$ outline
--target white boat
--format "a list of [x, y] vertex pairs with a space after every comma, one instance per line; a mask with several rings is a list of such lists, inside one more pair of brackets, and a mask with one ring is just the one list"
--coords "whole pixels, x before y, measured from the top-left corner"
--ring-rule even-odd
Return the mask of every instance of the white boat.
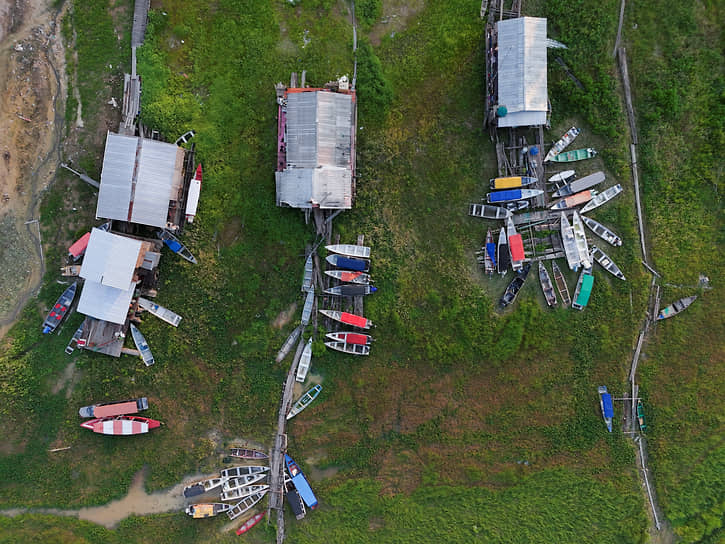
[[362, 285], [367, 285], [371, 283], [371, 279], [370, 275], [364, 272], [360, 271], [336, 270], [325, 270], [324, 273], [328, 276], [343, 282], [352, 283]]
[[621, 184], [617, 184], [617, 185], [610, 187], [594, 197], [581, 209], [581, 213], [585, 213], [594, 209], [604, 204], [612, 199], [623, 191]]
[[544, 162], [547, 162], [551, 160], [560, 153], [580, 134], [581, 130], [575, 127], [571, 127], [552, 147], [548, 152], [544, 159]]
[[622, 239], [615, 233], [600, 223], [586, 216], [581, 216], [581, 219], [584, 224], [598, 236], [613, 246], [622, 246]]
[[295, 402], [290, 411], [285, 418], [288, 420], [294, 417], [309, 406], [317, 397], [322, 390], [322, 386], [318, 384], [313, 387], [305, 393]]
[[261, 473], [265, 473], [269, 471], [269, 467], [265, 466], [261, 466], [240, 466], [232, 467], [224, 469], [220, 472], [220, 476], [224, 479], [237, 478], [248, 475], [258, 474]]
[[265, 484], [256, 484], [252, 485], [239, 487], [229, 491], [223, 491], [220, 497], [222, 501], [227, 501], [238, 500], [248, 496], [267, 491], [269, 489], [269, 485]]
[[252, 508], [264, 497], [268, 490], [265, 490], [246, 497], [241, 501], [232, 507], [227, 513], [230, 520], [233, 520]]
[[572, 227], [565, 214], [561, 213], [561, 236], [568, 265], [571, 270], [575, 271], [579, 268], [580, 262], [579, 252], [577, 248], [576, 241]]
[[331, 349], [343, 352], [348, 354], [363, 355], [369, 355], [370, 345], [352, 344], [346, 342], [338, 341], [324, 341], [325, 346]]
[[302, 287], [302, 292], [308, 292], [313, 286], [313, 257], [311, 252], [306, 258], [303, 278]]
[[138, 297], [138, 306], [175, 327], [177, 327], [180, 322], [182, 317], [168, 309], [142, 297]]
[[591, 268], [583, 268], [579, 278], [577, 284], [571, 305], [572, 309], [576, 309], [582, 311], [587, 305], [590, 297], [594, 279], [593, 275], [591, 273]]
[[301, 325], [305, 327], [309, 324], [309, 321], [311, 317], [314, 303], [315, 291], [314, 285], [312, 285], [307, 292], [306, 298], [302, 313], [301, 320]]
[[185, 218], [187, 222], [192, 223], [195, 217], [199, 200], [202, 181], [202, 168], [200, 163], [197, 168], [194, 176], [190, 182], [186, 203]]
[[243, 487], [255, 484], [267, 477], [267, 473], [256, 473], [254, 474], [249, 474], [234, 478], [224, 479], [222, 486], [222, 490], [226, 492]]
[[591, 258], [601, 265], [606, 270], [621, 280], [626, 280], [626, 278], [617, 265], [600, 249], [596, 245], [592, 245], [590, 252]]
[[143, 335], [133, 323], [131, 323], [130, 328], [133, 340], [138, 350], [141, 354], [144, 363], [147, 367], [153, 365], [155, 361], [151, 351]]
[[495, 206], [484, 204], [471, 203], [469, 206], [469, 216], [478, 217], [486, 219], [492, 219], [496, 220], [501, 219], [505, 219], [512, 215], [512, 211], [509, 210], [500, 206]]
[[591, 268], [591, 263], [585, 231], [583, 224], [578, 213], [574, 212], [572, 220], [572, 227], [579, 256], [580, 262], [584, 268]]
[[184, 497], [188, 498], [203, 494], [223, 485], [228, 478], [218, 477], [220, 478], [212, 478], [186, 486], [183, 491]]
[[201, 519], [215, 516], [230, 509], [230, 505], [219, 503], [203, 503], [199, 504], [192, 504], [186, 507], [185, 512], [194, 519]]
[[311, 336], [307, 344], [303, 350], [297, 370], [296, 375], [296, 382], [304, 382], [305, 379], [310, 367], [312, 352], [312, 344], [313, 340]]
[[371, 248], [366, 246], [362, 246], [351, 244], [337, 244], [335, 245], [330, 245], [326, 246], [326, 249], [331, 252], [352, 257], [362, 258], [366, 259], [370, 258]]
[[600, 171], [571, 182], [558, 189], [551, 197], [564, 197], [589, 189], [605, 180], [605, 176], [603, 172]]
[[549, 183], [564, 183], [576, 174], [574, 170], [567, 170], [555, 174], [548, 179]]

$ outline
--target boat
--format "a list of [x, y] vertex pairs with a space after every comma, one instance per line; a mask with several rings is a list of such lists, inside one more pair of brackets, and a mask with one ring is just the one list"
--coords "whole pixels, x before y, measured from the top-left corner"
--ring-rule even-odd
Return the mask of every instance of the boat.
[[560, 153], [554, 156], [551, 160], [555, 162], [572, 162], [592, 158], [596, 156], [597, 154], [596, 150], [589, 148], [583, 148]]
[[326, 257], [326, 260], [330, 265], [347, 270], [366, 272], [369, 270], [370, 262], [369, 260], [356, 258], [351, 258], [336, 254], [331, 254]]
[[597, 195], [597, 190], [586, 190], [561, 199], [548, 207], [552, 210], [564, 210], [575, 207], [588, 202]]
[[357, 258], [370, 259], [371, 247], [349, 244], [336, 244], [326, 246], [326, 249], [330, 252], [340, 254], [346, 256]]
[[368, 285], [344, 284], [323, 290], [325, 294], [350, 297], [357, 296], [363, 296], [375, 292], [378, 288]]
[[79, 417], [90, 418], [103, 418], [136, 413], [140, 411], [148, 409], [148, 401], [146, 397], [142, 397], [128, 400], [100, 403], [79, 408]]
[[301, 355], [299, 363], [296, 374], [296, 382], [304, 382], [310, 367], [312, 354], [312, 344], [313, 340], [311, 336]]
[[318, 384], [313, 387], [301, 396], [293, 405], [286, 417], [287, 420], [289, 420], [297, 415], [305, 409], [315, 400], [322, 390], [322, 386]]
[[578, 280], [571, 306], [573, 309], [582, 310], [587, 306], [590, 297], [594, 279], [593, 275], [591, 273], [591, 268], [583, 268]]
[[226, 492], [256, 484], [267, 477], [267, 473], [263, 472], [259, 473], [249, 474], [233, 478], [225, 479], [222, 484], [222, 490]]
[[316, 508], [318, 502], [307, 480], [299, 467], [288, 454], [285, 454], [285, 461], [287, 470], [291, 477], [294, 486], [307, 507], [311, 509]]
[[68, 258], [74, 262], [76, 262], [84, 255], [88, 245], [91, 236], [91, 232], [87, 232], [80, 238], [75, 242], [68, 248]]
[[586, 216], [580, 216], [582, 222], [593, 232], [598, 236], [610, 244], [617, 247], [622, 245], [622, 239], [612, 231], [600, 223]]
[[334, 310], [319, 310], [320, 313], [329, 318], [338, 322], [364, 329], [370, 329], [373, 325], [371, 321], [365, 317], [345, 312]]
[[267, 459], [268, 455], [264, 452], [252, 449], [240, 448], [230, 448], [230, 456], [232, 457], [246, 459]]
[[522, 200], [518, 201], [508, 202], [505, 205], [506, 209], [512, 212], [517, 212], [526, 209], [530, 206], [530, 202], [526, 200]]
[[516, 232], [512, 218], [507, 218], [507, 232], [509, 249], [511, 257], [511, 265], [514, 272], [517, 272], [521, 270], [523, 265], [523, 261], [525, 257], [523, 245], [522, 236]]
[[492, 276], [495, 268], [495, 245], [493, 241], [493, 237], [490, 227], [487, 232], [485, 243], [484, 252], [484, 270], [487, 275]]
[[231, 521], [235, 519], [255, 506], [259, 502], [260, 502], [268, 491], [267, 489], [266, 489], [257, 493], [247, 496], [227, 511], [227, 515]]
[[581, 210], [581, 213], [586, 213], [604, 204], [612, 199], [623, 191], [621, 184], [617, 184], [607, 189], [593, 197]]
[[306, 514], [304, 503], [299, 495], [297, 491], [291, 483], [291, 479], [285, 478], [284, 488], [285, 492], [285, 497], [291, 509], [297, 520], [300, 520], [304, 518]]
[[580, 264], [585, 268], [591, 268], [592, 265], [587, 243], [585, 231], [583, 224], [578, 213], [574, 212], [572, 220], [572, 227], [577, 249], [579, 256]]
[[269, 471], [269, 467], [258, 465], [256, 466], [237, 466], [224, 469], [220, 472], [220, 476], [224, 479], [239, 478], [251, 475], [256, 475], [261, 473], [265, 473]]
[[482, 218], [495, 220], [504, 219], [512, 215], [511, 211], [500, 206], [495, 206], [484, 204], [471, 203], [469, 206], [469, 215]]
[[65, 349], [65, 353], [69, 355], [73, 353], [76, 347], [81, 347], [86, 344], [81, 340], [84, 330], [82, 323], [75, 332]]
[[265, 492], [269, 489], [269, 485], [265, 484], [257, 484], [253, 485], [245, 486], [235, 488], [228, 491], [223, 491], [220, 497], [222, 501], [231, 501], [238, 500], [251, 495]]
[[504, 275], [507, 273], [510, 261], [510, 254], [505, 230], [501, 227], [497, 247], [496, 263], [497, 261], [497, 270], [499, 274]]
[[231, 505], [220, 503], [201, 503], [199, 504], [193, 504], [186, 507], [185, 512], [194, 519], [198, 519], [212, 517], [227, 511], [231, 508]]
[[537, 183], [537, 178], [526, 176], [516, 176], [512, 177], [502, 177], [490, 179], [490, 188], [495, 190], [504, 189], [512, 189]]
[[606, 386], [599, 386], [598, 391], [600, 398], [600, 407], [607, 429], [611, 433], [612, 431], [613, 409], [613, 405], [611, 396], [608, 392]]
[[275, 361], [279, 363], [285, 358], [297, 341], [301, 335], [304, 329], [304, 325], [298, 325], [290, 334], [279, 351], [276, 357]]
[[555, 198], [568, 196], [589, 189], [605, 180], [605, 176], [603, 172], [600, 171], [571, 182], [558, 189], [551, 195]]
[[324, 342], [325, 346], [331, 349], [343, 352], [348, 354], [361, 355], [369, 355], [370, 346], [366, 345], [354, 344], [350, 344], [345, 342], [329, 341], [328, 342]]
[[311, 252], [307, 257], [305, 261], [304, 273], [303, 278], [301, 290], [304, 292], [308, 292], [313, 285], [313, 257]]
[[565, 171], [559, 172], [555, 174], [548, 179], [549, 183], [565, 183], [571, 178], [576, 175], [574, 170], [567, 170]]
[[571, 127], [552, 147], [548, 152], [544, 159], [544, 162], [548, 162], [563, 151], [576, 137], [580, 134], [581, 130], [575, 127]]
[[311, 317], [314, 304], [315, 296], [315, 289], [313, 284], [306, 293], [305, 303], [303, 307], [301, 318], [301, 324], [304, 328], [308, 325]]
[[118, 416], [105, 418], [97, 418], [86, 421], [80, 425], [83, 428], [91, 430], [95, 433], [107, 435], [127, 436], [128, 435], [143, 434], [161, 425], [160, 421], [142, 417], [130, 415], [122, 415]]
[[370, 345], [373, 339], [368, 335], [356, 333], [348, 332], [335, 332], [331, 333], [327, 333], [326, 336], [329, 340], [340, 342], [345, 342], [349, 344]]
[[592, 245], [590, 251], [591, 258], [601, 265], [606, 270], [616, 277], [622, 280], [626, 280], [625, 276], [619, 268], [611, 259], [611, 258], [595, 245]]
[[513, 201], [523, 200], [533, 198], [543, 194], [543, 190], [535, 189], [513, 189], [509, 190], [497, 191], [489, 192], [487, 196], [487, 201], [489, 204], [496, 203], [503, 203]]
[[175, 327], [177, 327], [180, 322], [182, 317], [168, 309], [142, 297], [138, 297], [138, 306], [164, 321]]
[[580, 263], [580, 255], [577, 246], [573, 228], [563, 212], [561, 215], [560, 223], [561, 237], [568, 265], [570, 269], [574, 271], [578, 270]]
[[323, 272], [327, 275], [340, 281], [362, 285], [368, 285], [371, 281], [369, 274], [359, 271], [335, 270], [327, 270]]
[[513, 303], [517, 295], [524, 283], [531, 266], [528, 262], [517, 274], [507, 287], [505, 292], [499, 302], [501, 309]]
[[638, 399], [637, 405], [636, 409], [639, 427], [641, 432], [645, 432], [647, 428], [642, 400]]
[[696, 300], [697, 296], [689, 296], [681, 299], [666, 307], [659, 312], [656, 319], [661, 320], [666, 319], [678, 314], [684, 310]]
[[185, 216], [186, 222], [193, 223], [197, 210], [202, 182], [202, 167], [200, 163], [197, 167], [194, 177], [190, 181], [186, 203]]
[[132, 337], [137, 349], [141, 354], [141, 358], [146, 366], [154, 365], [155, 361], [151, 351], [143, 335], [135, 325], [131, 322], [130, 327]]
[[54, 332], [68, 312], [74, 299], [77, 288], [77, 282], [75, 282], [66, 288], [51, 309], [43, 323], [42, 331], [44, 335]]
[[566, 281], [563, 275], [556, 262], [552, 262], [552, 268], [555, 282], [558, 290], [562, 299], [562, 305], [565, 307], [569, 306], [571, 302]]
[[260, 522], [265, 516], [265, 512], [261, 512], [256, 514], [250, 518], [243, 524], [237, 529], [236, 534], [239, 535], [244, 534]]
[[192, 263], [197, 265], [197, 261], [193, 255], [184, 244], [169, 231], [165, 229], [163, 229], [157, 232], [157, 235], [171, 251], [179, 255], [183, 258]]
[[60, 267], [61, 275], [63, 276], [67, 276], [76, 277], [80, 275], [81, 265], [67, 265], [69, 266]]
[[551, 279], [548, 272], [545, 267], [542, 261], [539, 261], [539, 277], [541, 286], [548, 306], [553, 307], [557, 305], [557, 300], [556, 296]]
[[203, 494], [223, 485], [223, 483], [229, 478], [223, 478], [212, 478], [191, 484], [185, 487], [183, 491], [184, 497], [189, 498]]

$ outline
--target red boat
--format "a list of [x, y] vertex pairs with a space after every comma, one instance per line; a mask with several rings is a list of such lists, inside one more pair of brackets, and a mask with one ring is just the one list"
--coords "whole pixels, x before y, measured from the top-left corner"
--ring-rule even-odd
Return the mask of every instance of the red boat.
[[331, 319], [363, 329], [368, 329], [372, 326], [372, 322], [368, 319], [364, 317], [349, 313], [335, 310], [319, 310], [322, 314]]
[[263, 512], [255, 515], [250, 518], [241, 526], [239, 528], [236, 532], [237, 536], [238, 535], [244, 534], [257, 524], [264, 518], [265, 514]]
[[368, 335], [361, 334], [349, 332], [337, 332], [335, 333], [329, 333], [325, 336], [330, 339], [334, 341], [340, 342], [344, 342], [348, 344], [363, 345], [370, 345], [372, 342], [372, 338]]
[[152, 419], [130, 415], [122, 415], [117, 417], [99, 418], [92, 419], [80, 424], [81, 427], [92, 431], [99, 434], [124, 436], [129, 435], [142, 434], [146, 433], [150, 430], [160, 426], [161, 422]]

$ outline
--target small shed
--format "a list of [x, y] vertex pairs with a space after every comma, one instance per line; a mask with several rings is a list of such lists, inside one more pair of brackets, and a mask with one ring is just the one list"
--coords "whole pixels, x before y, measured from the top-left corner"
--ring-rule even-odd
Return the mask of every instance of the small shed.
[[547, 22], [546, 18], [521, 17], [497, 22], [498, 47], [497, 56], [497, 66], [498, 104], [505, 107], [506, 114], [498, 118], [498, 127], [536, 126], [545, 124], [548, 107], [547, 74]]

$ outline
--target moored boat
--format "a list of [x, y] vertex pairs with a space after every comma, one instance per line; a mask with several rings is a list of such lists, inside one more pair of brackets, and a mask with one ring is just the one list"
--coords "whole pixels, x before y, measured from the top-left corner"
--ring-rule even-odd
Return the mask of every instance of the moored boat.
[[343, 312], [335, 310], [319, 310], [319, 312], [327, 317], [336, 321], [363, 329], [370, 329], [373, 325], [371, 321], [367, 318], [346, 312]]
[[521, 211], [526, 209], [530, 206], [530, 202], [526, 200], [520, 200], [518, 201], [507, 202], [505, 205], [506, 209], [512, 212], [516, 212]]
[[197, 210], [202, 182], [202, 167], [200, 163], [197, 167], [194, 177], [191, 179], [188, 191], [186, 203], [185, 216], [186, 222], [193, 223]]
[[469, 206], [469, 215], [486, 219], [491, 219], [495, 220], [504, 219], [512, 215], [512, 211], [500, 206], [495, 206], [484, 204], [471, 203]]
[[326, 337], [333, 341], [344, 342], [349, 344], [368, 345], [372, 344], [372, 338], [368, 335], [358, 333], [346, 332], [335, 332], [331, 333], [327, 333]]
[[497, 253], [496, 258], [498, 274], [504, 275], [507, 273], [510, 261], [510, 253], [508, 247], [508, 243], [505, 230], [501, 227], [497, 247]]
[[138, 297], [138, 306], [175, 327], [177, 327], [180, 322], [182, 317], [172, 311], [149, 300], [142, 297]]
[[237, 529], [236, 534], [239, 535], [244, 534], [260, 522], [265, 516], [265, 512], [261, 512], [256, 514], [250, 518], [243, 524]]
[[163, 229], [157, 232], [157, 235], [171, 251], [179, 255], [186, 260], [197, 265], [197, 261], [193, 255], [184, 244], [169, 231], [165, 229]]
[[239, 502], [230, 508], [226, 513], [231, 521], [235, 519], [255, 506], [264, 497], [268, 490], [264, 490], [245, 497]]
[[43, 334], [48, 334], [54, 332], [67, 314], [71, 306], [75, 296], [77, 288], [77, 282], [75, 282], [66, 288], [49, 312], [44, 321], [42, 330]]
[[232, 507], [230, 505], [222, 503], [201, 503], [199, 504], [193, 504], [186, 507], [185, 512], [194, 519], [199, 519], [211, 517], [227, 511]]
[[315, 288], [313, 284], [307, 292], [305, 299], [305, 303], [303, 307], [301, 318], [301, 326], [306, 327], [309, 323], [311, 317], [314, 304], [315, 296]]
[[591, 258], [601, 265], [606, 270], [616, 277], [622, 280], [626, 280], [625, 276], [619, 268], [611, 259], [611, 258], [595, 245], [592, 245], [590, 251]]
[[563, 151], [576, 137], [580, 134], [581, 130], [575, 127], [571, 127], [552, 147], [548, 152], [544, 159], [544, 162], [548, 162]]
[[292, 484], [291, 479], [285, 478], [285, 483], [284, 487], [285, 493], [285, 497], [291, 509], [297, 520], [300, 520], [304, 518], [306, 514], [304, 503], [299, 495], [299, 494]]
[[91, 236], [91, 232], [87, 232], [78, 240], [71, 245], [68, 249], [68, 257], [74, 262], [78, 261], [85, 253]]
[[558, 189], [553, 193], [553, 197], [564, 197], [589, 189], [605, 180], [605, 176], [603, 172], [600, 171], [571, 182]]
[[549, 208], [556, 211], [563, 210], [575, 207], [590, 201], [593, 197], [597, 195], [597, 190], [586, 190], [561, 199], [554, 203]]
[[369, 345], [351, 344], [345, 342], [331, 341], [327, 341], [329, 342], [324, 342], [325, 346], [331, 349], [349, 354], [360, 355], [369, 355], [370, 347]]
[[289, 455], [285, 454], [285, 461], [287, 470], [291, 477], [294, 486], [307, 507], [312, 509], [316, 508], [318, 502], [305, 476], [299, 467]]
[[305, 265], [301, 290], [304, 292], [308, 292], [313, 285], [313, 259], [312, 252], [310, 252], [305, 261]]
[[608, 392], [606, 386], [599, 386], [598, 391], [600, 399], [600, 409], [608, 431], [612, 433], [612, 423], [614, 414], [613, 411], [613, 405], [611, 396]]
[[267, 472], [261, 472], [259, 473], [249, 474], [231, 478], [225, 479], [222, 484], [222, 490], [225, 492], [229, 492], [240, 488], [252, 486], [250, 485], [257, 484], [267, 477]]
[[493, 241], [493, 237], [490, 227], [487, 231], [484, 250], [484, 270], [487, 275], [492, 276], [495, 268], [495, 245]]
[[647, 428], [642, 400], [638, 398], [636, 409], [639, 427], [641, 432], [645, 432]]
[[230, 456], [232, 457], [246, 459], [268, 459], [268, 454], [258, 450], [253, 449], [241, 448], [230, 448]]
[[67, 276], [76, 277], [80, 275], [81, 265], [67, 265], [69, 266], [60, 267], [61, 275], [63, 276]]
[[535, 189], [512, 189], [510, 190], [506, 190], [489, 192], [487, 196], [487, 201], [489, 204], [496, 203], [504, 203], [514, 201], [529, 199], [543, 194], [543, 190]]
[[313, 387], [301, 396], [293, 405], [286, 417], [287, 420], [293, 418], [305, 409], [315, 400], [322, 390], [322, 386], [318, 384]]
[[311, 362], [312, 350], [312, 345], [313, 339], [310, 337], [301, 355], [298, 367], [296, 373], [296, 382], [304, 382], [310, 367]]
[[572, 226], [564, 213], [561, 214], [560, 225], [561, 237], [563, 245], [568, 266], [571, 270], [575, 271], [579, 268], [580, 262], [580, 257], [576, 242], [576, 240]]
[[512, 218], [507, 218], [507, 233], [510, 256], [511, 256], [511, 265], [514, 272], [517, 272], [521, 270], [523, 266], [523, 261], [525, 257], [522, 236], [516, 232], [516, 230]]
[[585, 268], [591, 268], [591, 260], [588, 248], [585, 231], [583, 224], [578, 213], [574, 212], [572, 220], [572, 228], [581, 265]]
[[254, 484], [246, 486], [236, 487], [227, 491], [223, 491], [220, 497], [222, 501], [233, 501], [241, 499], [245, 497], [265, 492], [269, 489], [269, 485], [265, 484]]
[[548, 272], [545, 267], [542, 261], [539, 261], [539, 277], [541, 286], [548, 306], [553, 307], [557, 305], [557, 300], [556, 296], [551, 279]]
[[531, 266], [528, 262], [516, 275], [507, 287], [505, 292], [499, 302], [501, 309], [513, 303], [517, 295], [524, 283]]
[[335, 270], [327, 270], [323, 272], [327, 275], [340, 281], [362, 285], [368, 285], [371, 281], [369, 274], [359, 271]]
[[337, 244], [326, 246], [326, 249], [331, 252], [351, 257], [368, 259], [370, 258], [371, 248], [366, 246], [362, 246], [351, 244]]
[[607, 242], [614, 246], [622, 246], [622, 239], [615, 233], [600, 223], [586, 216], [580, 216], [583, 223], [598, 236]]
[[122, 415], [118, 416], [105, 418], [97, 418], [86, 421], [80, 425], [83, 428], [90, 430], [98, 434], [124, 436], [146, 433], [153, 429], [158, 428], [161, 424], [159, 421], [142, 417], [130, 415]]
[[592, 158], [596, 156], [597, 152], [592, 148], [583, 148], [581, 149], [572, 150], [560, 153], [554, 156], [551, 160], [555, 162], [572, 162]]
[[495, 190], [506, 189], [512, 189], [534, 184], [538, 181], [536, 177], [522, 176], [515, 176], [513, 177], [502, 177], [490, 179], [490, 188]]
[[697, 297], [696, 295], [683, 298], [664, 308], [658, 313], [657, 320], [662, 320], [676, 315], [686, 309], [690, 305], [694, 302]]
[[130, 327], [133, 340], [138, 350], [145, 365], [150, 366], [154, 364], [155, 360], [149, 347], [143, 335], [135, 325], [131, 322]]
[[347, 270], [366, 272], [369, 270], [370, 262], [369, 260], [365, 259], [346, 257], [345, 256], [333, 253], [326, 257], [326, 261], [333, 266]]
[[571, 306], [573, 309], [582, 310], [587, 306], [590, 297], [594, 279], [593, 275], [591, 273], [591, 268], [583, 268], [578, 280]]
[[581, 209], [581, 213], [586, 213], [604, 204], [612, 199], [623, 191], [621, 184], [617, 184], [604, 190], [603, 192], [596, 195]]
[[184, 497], [189, 498], [203, 494], [223, 485], [223, 483], [229, 478], [212, 478], [191, 484], [185, 487], [183, 492]]
[[561, 183], [565, 183], [571, 178], [575, 176], [575, 170], [567, 170], [565, 171], [559, 172], [551, 176], [548, 181], [555, 184]]
[[368, 285], [348, 284], [343, 284], [323, 290], [325, 294], [350, 297], [367, 295], [377, 291], [376, 287]]
[[258, 465], [256, 466], [239, 466], [223, 469], [220, 473], [221, 478], [225, 480], [232, 478], [240, 478], [246, 476], [269, 472], [269, 467]]
[[556, 262], [552, 262], [552, 269], [556, 285], [562, 299], [562, 305], [565, 307], [569, 306], [571, 302], [569, 293], [566, 281], [561, 271]]
[[142, 398], [130, 399], [122, 401], [107, 402], [81, 407], [79, 410], [80, 417], [89, 418], [103, 418], [136, 413], [140, 411], [148, 409], [148, 401], [146, 397], [140, 397]]

